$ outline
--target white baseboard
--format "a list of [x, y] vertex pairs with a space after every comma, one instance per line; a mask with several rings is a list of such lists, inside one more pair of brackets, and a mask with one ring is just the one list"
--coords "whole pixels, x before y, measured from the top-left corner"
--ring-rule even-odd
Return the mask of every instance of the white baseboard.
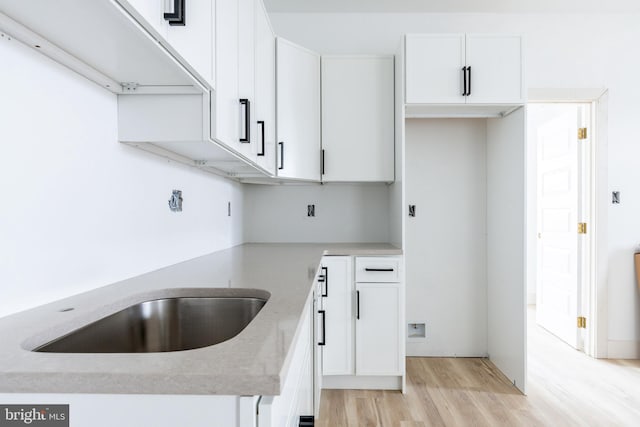
[[620, 341], [608, 340], [608, 359], [636, 359], [640, 358], [640, 341]]
[[535, 305], [536, 303], [536, 293], [534, 292], [530, 293], [527, 293], [527, 305]]
[[364, 376], [337, 375], [333, 376], [323, 376], [322, 381], [322, 389], [358, 389], [381, 390], [402, 390], [403, 378], [402, 376]]

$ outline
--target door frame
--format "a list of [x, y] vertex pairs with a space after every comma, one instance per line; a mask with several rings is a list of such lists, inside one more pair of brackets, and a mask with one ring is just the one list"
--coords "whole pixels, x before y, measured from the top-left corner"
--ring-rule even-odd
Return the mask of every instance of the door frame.
[[[607, 264], [607, 239], [608, 195], [607, 156], [608, 90], [599, 88], [597, 89], [529, 89], [528, 103], [582, 103], [591, 105], [589, 138], [588, 165], [590, 171], [586, 178], [587, 191], [589, 199], [583, 213], [588, 224], [587, 237], [579, 273], [583, 275], [580, 310], [587, 319], [587, 326], [584, 338], [584, 353], [592, 357], [605, 359], [608, 355], [608, 311], [606, 270]], [[528, 219], [527, 236], [528, 255], [527, 264], [527, 283], [536, 283], [537, 259], [537, 251], [531, 249], [537, 246], [537, 188], [536, 175], [537, 171], [536, 148], [532, 141], [527, 141], [527, 215]]]

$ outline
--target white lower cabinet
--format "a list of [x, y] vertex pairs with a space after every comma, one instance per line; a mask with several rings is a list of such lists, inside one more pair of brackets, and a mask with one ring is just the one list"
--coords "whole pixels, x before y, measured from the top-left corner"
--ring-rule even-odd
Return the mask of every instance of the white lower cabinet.
[[321, 328], [319, 344], [322, 354], [323, 388], [403, 389], [404, 379], [404, 347], [402, 329], [404, 310], [401, 258], [396, 256], [378, 257], [355, 257], [356, 269], [360, 267], [369, 274], [382, 274], [389, 282], [375, 282], [373, 276], [371, 282], [357, 282], [358, 277], [367, 277], [354, 272], [354, 256], [326, 256], [322, 260], [320, 282], [322, 307], [319, 317]]
[[401, 371], [399, 345], [401, 345], [400, 326], [400, 283], [356, 283], [357, 306], [356, 311], [355, 344], [356, 349], [355, 362], [355, 374], [360, 375], [400, 375]]
[[276, 396], [263, 396], [254, 400], [255, 404], [251, 413], [258, 416], [250, 418], [250, 422], [240, 423], [240, 427], [298, 427], [301, 416], [314, 416], [313, 363], [313, 348], [312, 341], [314, 337], [314, 324], [312, 315], [313, 307], [313, 298], [310, 299], [303, 314], [295, 340], [290, 351], [292, 352], [290, 362], [281, 375], [284, 380], [281, 387], [281, 393]]
[[320, 296], [322, 303], [322, 308], [320, 320], [323, 326], [323, 332], [321, 337], [322, 357], [322, 374], [327, 375], [349, 375], [354, 373], [353, 361], [353, 306], [352, 302], [353, 290], [352, 258], [347, 256], [327, 256], [323, 258], [321, 267], [322, 271], [320, 279]]

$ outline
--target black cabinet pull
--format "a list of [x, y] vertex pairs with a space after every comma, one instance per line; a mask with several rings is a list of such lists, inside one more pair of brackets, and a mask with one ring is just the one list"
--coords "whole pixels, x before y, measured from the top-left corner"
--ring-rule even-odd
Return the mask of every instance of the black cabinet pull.
[[360, 291], [356, 291], [356, 319], [360, 320]]
[[393, 272], [394, 270], [394, 268], [367, 268], [369, 267], [365, 268], [365, 271], [370, 272]]
[[325, 287], [324, 291], [321, 296], [324, 297], [328, 297], [328, 285], [329, 281], [328, 268], [323, 266], [322, 269], [324, 272], [323, 276], [324, 280]]
[[322, 341], [318, 341], [318, 345], [322, 346], [326, 345], [326, 311], [324, 310], [319, 310], [317, 313], [322, 315], [322, 323], [321, 321], [322, 327]]
[[463, 91], [462, 96], [467, 96], [467, 75], [466, 71], [467, 67], [465, 66], [466, 67], [462, 67], [463, 83]]
[[185, 0], [174, 0], [173, 5], [173, 12], [169, 13], [164, 12], [164, 19], [172, 26], [185, 26]]
[[324, 175], [325, 173], [325, 151], [323, 148], [321, 151], [321, 175]]
[[257, 153], [257, 156], [265, 156], [265, 122], [263, 121], [257, 121], [257, 123], [261, 128], [261, 152]]
[[278, 144], [280, 148], [280, 164], [278, 168], [280, 170], [284, 169], [284, 142], [278, 142]]
[[468, 79], [468, 85], [467, 96], [470, 96], [472, 92], [471, 87], [471, 66], [468, 66], [467, 68], [468, 76], [467, 81]]
[[244, 108], [244, 135], [240, 137], [239, 141], [242, 143], [250, 143], [250, 101], [247, 99], [240, 99], [239, 101], [241, 106]]

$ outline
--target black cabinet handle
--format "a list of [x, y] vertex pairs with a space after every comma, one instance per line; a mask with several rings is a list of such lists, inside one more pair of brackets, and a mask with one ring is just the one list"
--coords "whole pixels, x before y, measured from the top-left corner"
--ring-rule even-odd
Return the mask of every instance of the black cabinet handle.
[[323, 148], [321, 151], [321, 175], [324, 175], [325, 173], [325, 151]]
[[356, 291], [356, 319], [360, 320], [360, 291]]
[[164, 19], [172, 26], [185, 26], [185, 0], [174, 0], [173, 5], [173, 12], [169, 13], [164, 12]]
[[322, 269], [324, 272], [323, 276], [325, 285], [325, 287], [324, 291], [321, 296], [324, 297], [328, 297], [328, 285], [329, 281], [328, 268], [323, 266]]
[[468, 75], [467, 79], [468, 81], [467, 96], [470, 96], [472, 92], [471, 87], [471, 66], [467, 66], [467, 71]]
[[261, 128], [261, 152], [257, 153], [257, 156], [265, 156], [265, 122], [263, 121], [257, 121], [257, 123]]
[[367, 268], [369, 267], [365, 268], [365, 271], [370, 272], [393, 272], [394, 270], [394, 268]]
[[467, 67], [466, 66], [462, 68], [463, 82], [463, 91], [462, 96], [467, 96], [467, 75], [466, 71]]
[[318, 341], [318, 345], [322, 346], [326, 345], [326, 311], [324, 310], [319, 310], [318, 313], [322, 315], [322, 341]]
[[241, 106], [244, 108], [244, 135], [240, 137], [239, 141], [242, 143], [250, 143], [250, 101], [247, 99], [240, 99], [239, 101]]
[[278, 142], [278, 144], [280, 148], [280, 164], [278, 168], [280, 170], [284, 169], [284, 142]]

